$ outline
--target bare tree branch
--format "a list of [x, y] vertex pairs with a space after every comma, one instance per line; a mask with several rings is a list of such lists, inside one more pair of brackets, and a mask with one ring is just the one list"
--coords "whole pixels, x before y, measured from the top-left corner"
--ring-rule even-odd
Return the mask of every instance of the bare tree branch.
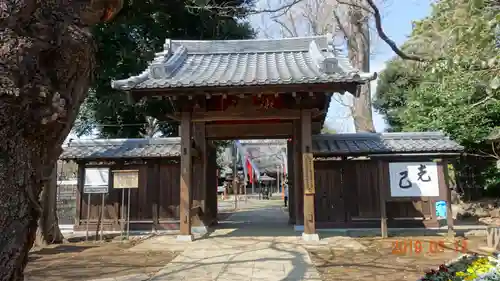
[[[228, 4], [229, 5], [220, 5], [210, 4], [210, 2], [207, 2], [201, 5], [195, 2], [197, 0], [186, 0], [192, 4], [186, 5], [187, 10], [198, 11], [206, 11], [215, 12], [219, 15], [224, 16], [233, 16], [238, 14], [244, 12], [245, 15], [250, 15], [266, 13], [273, 14], [278, 13], [282, 15], [292, 8], [295, 5], [301, 2], [303, 0], [293, 0], [280, 6], [275, 8], [257, 9], [253, 9], [246, 5], [242, 5], [236, 6]], [[280, 16], [279, 14], [274, 16]]]
[[[199, 3], [195, 0], [186, 0], [191, 4], [185, 5], [189, 10], [201, 12], [202, 11], [207, 11], [214, 12], [222, 16], [236, 16], [241, 13], [246, 15], [250, 15], [266, 13], [271, 15], [271, 19], [278, 24], [284, 29], [291, 34], [296, 34], [288, 27], [285, 28], [284, 22], [276, 19], [290, 12], [291, 8], [300, 3], [304, 0], [293, 0], [287, 3], [283, 3], [277, 7], [271, 7], [263, 9], [253, 9], [247, 5], [242, 5], [236, 6], [228, 4], [212, 4], [209, 2]], [[391, 49], [395, 53], [402, 59], [422, 62], [431, 60], [421, 56], [410, 54], [408, 54], [399, 48], [395, 42], [386, 34], [383, 28], [381, 14], [379, 9], [373, 0], [364, 0], [369, 5], [370, 9], [369, 9], [363, 5], [359, 5], [357, 2], [336, 0], [337, 4], [345, 5], [362, 9], [373, 15], [377, 34]], [[310, 25], [310, 27], [314, 29], [313, 32], [326, 32], [316, 26], [318, 22], [307, 16], [304, 16]], [[346, 31], [339, 20], [338, 16], [333, 11], [331, 16], [333, 16], [339, 28], [343, 29], [343, 33]], [[317, 3], [320, 6], [326, 7], [326, 4]]]
[[382, 21], [380, 12], [373, 0], [365, 0], [369, 5], [373, 11], [372, 12], [374, 17], [376, 30], [378, 35], [392, 50], [394, 52], [401, 58], [406, 60], [410, 60], [422, 62], [428, 60], [419, 56], [408, 54], [404, 52], [397, 46], [395, 42], [388, 37], [384, 31], [382, 25]]

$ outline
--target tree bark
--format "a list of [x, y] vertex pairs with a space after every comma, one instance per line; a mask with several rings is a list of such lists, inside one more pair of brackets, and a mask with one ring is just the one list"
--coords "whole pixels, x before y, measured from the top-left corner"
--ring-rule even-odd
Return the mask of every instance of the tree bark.
[[[353, 0], [356, 5], [349, 6], [349, 24], [348, 47], [349, 57], [351, 62], [354, 67], [364, 72], [370, 72], [370, 39], [368, 22], [369, 16], [368, 12], [364, 7], [365, 5], [364, 0]], [[351, 114], [353, 118], [356, 132], [376, 132], [373, 124], [371, 95], [369, 83], [358, 87], [353, 100], [353, 105], [351, 108]]]
[[0, 178], [0, 269], [0, 280], [5, 281], [24, 280], [23, 272], [28, 260], [28, 253], [35, 240], [38, 220], [43, 211], [39, 199], [43, 184], [49, 179], [61, 150], [62, 143], [69, 133], [78, 112], [80, 105], [86, 96], [94, 67], [94, 45], [91, 35], [88, 31], [89, 26], [110, 18], [121, 8], [121, 1], [113, 0], [46, 1], [30, 0], [19, 0], [15, 1], [3, 1], [0, 7]]
[[44, 184], [41, 194], [40, 199], [42, 210], [38, 223], [37, 236], [36, 235], [35, 245], [40, 246], [44, 246], [50, 244], [63, 243], [64, 237], [59, 227], [57, 212], [57, 167], [55, 166], [50, 177], [50, 180]]

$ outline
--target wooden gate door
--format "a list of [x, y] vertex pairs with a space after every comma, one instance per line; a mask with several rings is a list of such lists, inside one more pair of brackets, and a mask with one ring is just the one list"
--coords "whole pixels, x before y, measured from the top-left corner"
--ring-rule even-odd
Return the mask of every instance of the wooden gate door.
[[315, 181], [316, 187], [315, 206], [316, 204], [315, 214], [317, 222], [326, 223], [341, 224], [346, 223], [346, 213], [341, 170], [341, 162], [330, 161], [326, 162], [317, 161], [315, 164]]

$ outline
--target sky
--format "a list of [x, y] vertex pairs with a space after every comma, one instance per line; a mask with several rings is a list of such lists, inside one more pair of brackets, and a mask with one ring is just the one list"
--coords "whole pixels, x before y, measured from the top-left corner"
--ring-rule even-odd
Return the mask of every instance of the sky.
[[[432, 0], [384, 0], [380, 2], [379, 8], [382, 14], [382, 22], [385, 33], [394, 41], [399, 45], [403, 44], [411, 33], [413, 21], [421, 19], [428, 15], [430, 12]], [[336, 94], [332, 99], [327, 117], [327, 125], [338, 132], [343, 133], [354, 132], [354, 126], [346, 105], [344, 105], [349, 103], [349, 95], [345, 96], [340, 96]], [[374, 48], [371, 60], [370, 71], [378, 73], [383, 70], [387, 61], [394, 57], [392, 50], [378, 37], [374, 37], [371, 42]], [[265, 24], [269, 20], [262, 16], [255, 16], [250, 20], [254, 26], [261, 27], [260, 31], [265, 30], [266, 32], [259, 32], [260, 37], [270, 36], [269, 25]], [[382, 132], [387, 128], [383, 116], [374, 111], [373, 115], [374, 125], [377, 132]], [[371, 82], [372, 96], [375, 92], [377, 81]], [[267, 0], [261, 0], [258, 4], [261, 8], [267, 6], [262, 2]]]

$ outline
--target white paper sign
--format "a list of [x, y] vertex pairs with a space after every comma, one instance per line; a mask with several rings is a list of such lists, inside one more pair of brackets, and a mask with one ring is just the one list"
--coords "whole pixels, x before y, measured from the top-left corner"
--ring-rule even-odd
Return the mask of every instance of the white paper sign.
[[109, 184], [109, 168], [85, 168], [85, 172], [84, 193], [107, 193]]
[[438, 181], [437, 164], [434, 162], [395, 162], [393, 163], [389, 163], [390, 181], [390, 187], [391, 197], [430, 197], [439, 196], [439, 188]]

